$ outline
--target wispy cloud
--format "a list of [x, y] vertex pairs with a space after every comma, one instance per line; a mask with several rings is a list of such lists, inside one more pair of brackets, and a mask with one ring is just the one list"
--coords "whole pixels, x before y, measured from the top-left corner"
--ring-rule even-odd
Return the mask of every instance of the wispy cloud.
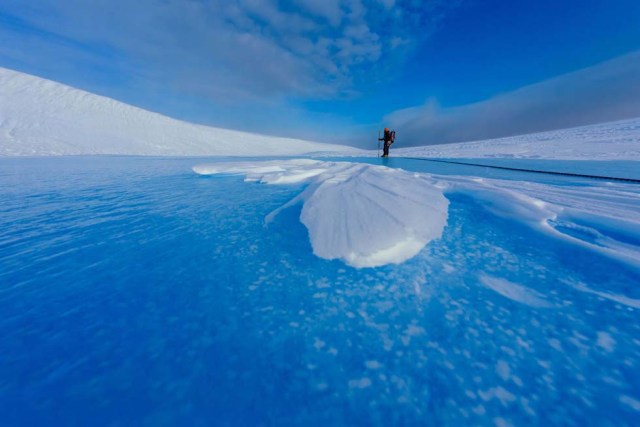
[[577, 126], [640, 116], [640, 50], [627, 55], [587, 68], [522, 88], [515, 91], [497, 96], [482, 102], [451, 108], [441, 108], [434, 99], [421, 106], [396, 111], [385, 118], [385, 122], [398, 129], [403, 145], [415, 146], [485, 139]]
[[[384, 77], [388, 63], [401, 61], [416, 42], [432, 31], [453, 3], [442, 0], [415, 1], [411, 0], [211, 0], [207, 1], [193, 0], [40, 0], [36, 2], [5, 0], [0, 6], [0, 11], [20, 19], [33, 30], [31, 36], [47, 47], [44, 51], [53, 57], [58, 49], [64, 49], [66, 61], [73, 45], [61, 46], [60, 40], [69, 40], [84, 46], [114, 49], [120, 62], [110, 65], [132, 73], [142, 82], [165, 85], [222, 102], [226, 100], [284, 98], [327, 98], [345, 95], [358, 88], [360, 81]], [[6, 56], [18, 56], [6, 45], [2, 53]], [[79, 62], [87, 55], [86, 50], [77, 49]]]

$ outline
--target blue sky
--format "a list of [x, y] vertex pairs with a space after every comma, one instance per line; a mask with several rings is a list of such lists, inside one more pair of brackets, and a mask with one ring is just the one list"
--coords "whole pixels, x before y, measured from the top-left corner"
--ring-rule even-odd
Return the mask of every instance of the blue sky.
[[34, 74], [180, 119], [241, 130], [363, 146], [374, 144], [378, 127], [388, 124], [396, 128], [401, 145], [418, 145], [488, 138], [640, 116], [640, 1], [566, 0], [562, 1], [446, 0], [209, 0], [0, 0], [0, 66]]

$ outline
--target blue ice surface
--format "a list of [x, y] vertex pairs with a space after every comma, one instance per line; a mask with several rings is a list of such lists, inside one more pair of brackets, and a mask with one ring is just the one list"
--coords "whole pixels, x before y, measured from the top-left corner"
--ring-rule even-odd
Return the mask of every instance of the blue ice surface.
[[463, 162], [481, 165], [514, 168], [532, 170], [595, 176], [640, 180], [640, 162], [636, 161], [612, 161], [604, 160], [596, 161], [582, 160], [578, 161], [556, 160], [526, 159], [507, 159], [503, 158], [473, 159], [455, 158], [457, 159], [438, 159], [454, 162]]
[[[281, 186], [246, 183], [239, 176], [197, 176], [190, 168], [204, 159], [102, 157], [0, 158], [0, 412], [2, 425], [495, 425], [638, 425], [640, 421], [640, 311], [640, 272], [587, 249], [538, 233], [515, 220], [495, 217], [471, 196], [450, 194], [449, 221], [442, 238], [429, 244], [418, 256], [400, 265], [358, 270], [313, 256], [299, 207], [286, 210], [267, 228], [263, 217], [301, 192], [300, 185]], [[471, 168], [388, 159], [388, 166], [456, 174], [476, 174]], [[589, 185], [586, 180], [490, 171], [514, 179], [538, 179], [556, 185]]]
[[[575, 184], [582, 181], [577, 179], [568, 180], [555, 177], [551, 175], [498, 169], [503, 167], [534, 171], [608, 177], [623, 179], [640, 180], [640, 161], [593, 161], [581, 160], [577, 161], [561, 160], [492, 158], [471, 159], [463, 158], [413, 158], [391, 157], [383, 159], [375, 158], [359, 158], [358, 161], [375, 164], [383, 164], [390, 167], [398, 167], [408, 170], [447, 175], [472, 175], [486, 178], [516, 180], [526, 180], [563, 185], [567, 183]], [[351, 161], [349, 157], [337, 158], [343, 161]], [[454, 163], [467, 163], [475, 166], [467, 166]], [[453, 162], [454, 166], [446, 162]], [[590, 178], [586, 183], [592, 182]], [[336, 160], [336, 157], [328, 160]]]

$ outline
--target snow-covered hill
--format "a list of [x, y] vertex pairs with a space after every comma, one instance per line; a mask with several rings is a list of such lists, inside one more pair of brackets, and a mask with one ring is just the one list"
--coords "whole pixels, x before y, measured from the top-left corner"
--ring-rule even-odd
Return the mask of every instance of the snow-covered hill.
[[[512, 158], [535, 159], [580, 160], [633, 160], [640, 161], [640, 118], [628, 120], [533, 134], [489, 140], [459, 143], [405, 148], [399, 148], [393, 151], [393, 156], [422, 157], [461, 158]], [[397, 146], [401, 145], [401, 130], [399, 130]]]
[[[316, 154], [373, 155], [372, 151], [364, 152], [351, 147], [286, 138], [266, 136], [193, 124], [177, 120], [51, 81], [0, 67], [0, 156], [90, 155], [95, 154], [180, 156], [282, 156]], [[499, 139], [418, 147], [402, 148], [402, 129], [398, 129], [398, 142], [392, 151], [392, 156], [459, 158], [506, 158], [584, 160], [640, 160], [640, 118], [629, 120]]]
[[260, 135], [193, 124], [177, 120], [51, 81], [0, 67], [0, 155], [8, 156], [81, 155], [98, 154], [188, 156], [258, 156], [297, 155], [320, 152], [354, 153], [358, 151], [351, 147]]

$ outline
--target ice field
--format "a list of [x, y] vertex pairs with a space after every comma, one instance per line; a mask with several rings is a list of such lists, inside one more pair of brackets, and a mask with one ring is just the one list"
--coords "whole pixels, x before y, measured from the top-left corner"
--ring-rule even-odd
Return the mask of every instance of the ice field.
[[[0, 158], [0, 407], [3, 425], [331, 425], [636, 425], [640, 424], [640, 184], [516, 172], [393, 158], [384, 163], [379, 159], [270, 159], [91, 157]], [[616, 171], [614, 162], [601, 164], [604, 171]], [[560, 165], [579, 170], [578, 162]]]

